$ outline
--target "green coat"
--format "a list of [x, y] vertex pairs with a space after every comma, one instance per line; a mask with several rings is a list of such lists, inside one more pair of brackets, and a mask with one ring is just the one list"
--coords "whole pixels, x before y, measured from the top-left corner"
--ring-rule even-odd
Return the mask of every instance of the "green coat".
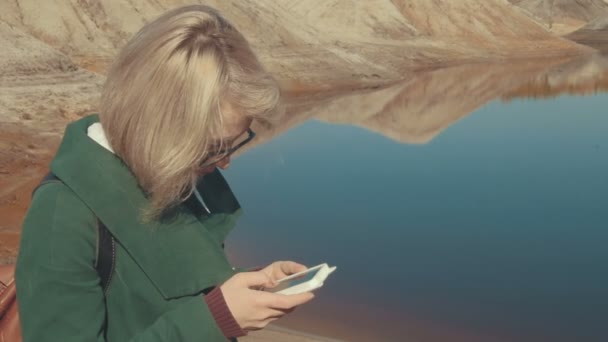
[[[24, 222], [16, 272], [16, 282], [24, 342], [142, 341], [149, 342], [172, 341], [226, 341], [203, 299], [203, 293], [226, 280], [236, 272], [229, 263], [223, 249], [224, 238], [233, 227], [240, 212], [239, 205], [219, 171], [204, 177], [204, 185], [197, 187], [212, 212], [222, 212], [208, 216], [190, 205], [182, 204], [170, 219], [144, 224], [137, 217], [148, 201], [132, 174], [120, 159], [87, 136], [87, 127], [99, 119], [93, 114], [69, 125], [57, 154], [51, 164], [51, 171], [63, 181], [44, 185], [36, 191]], [[96, 216], [106, 225], [116, 240], [116, 266], [105, 297], [95, 268], [97, 243]]]

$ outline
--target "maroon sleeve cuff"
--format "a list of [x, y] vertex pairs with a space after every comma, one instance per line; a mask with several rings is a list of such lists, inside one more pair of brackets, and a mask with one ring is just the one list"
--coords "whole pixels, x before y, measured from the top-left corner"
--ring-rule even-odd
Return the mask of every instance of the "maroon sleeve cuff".
[[236, 321], [229, 309], [226, 303], [222, 292], [219, 286], [217, 286], [210, 292], [204, 296], [208, 307], [218, 326], [221, 330], [227, 339], [244, 336], [248, 333], [242, 329]]

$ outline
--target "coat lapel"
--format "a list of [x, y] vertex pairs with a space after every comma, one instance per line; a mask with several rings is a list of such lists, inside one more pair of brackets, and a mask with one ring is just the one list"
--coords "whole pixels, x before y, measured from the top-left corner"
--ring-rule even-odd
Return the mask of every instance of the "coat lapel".
[[204, 215], [204, 221], [209, 228], [210, 232], [214, 237], [218, 243], [222, 244], [231, 230], [236, 224], [236, 222], [241, 213], [240, 205], [231, 190], [221, 173], [217, 170], [200, 178], [196, 187], [211, 213], [211, 215]]
[[[221, 246], [225, 237], [233, 226], [240, 211], [238, 203], [219, 172], [198, 184], [205, 199], [218, 213], [203, 220], [199, 219], [188, 207], [181, 205], [167, 218], [149, 223], [142, 222], [139, 215], [147, 205], [148, 201], [133, 175], [119, 158], [96, 143], [86, 135], [87, 126], [98, 121], [97, 116], [89, 116], [69, 125], [59, 150], [51, 165], [51, 170], [86, 203], [89, 207], [108, 228], [118, 242], [143, 270], [165, 298], [172, 298], [194, 293], [223, 282], [234, 273]], [[220, 189], [222, 185], [226, 186], [217, 199], [213, 195], [213, 191]]]

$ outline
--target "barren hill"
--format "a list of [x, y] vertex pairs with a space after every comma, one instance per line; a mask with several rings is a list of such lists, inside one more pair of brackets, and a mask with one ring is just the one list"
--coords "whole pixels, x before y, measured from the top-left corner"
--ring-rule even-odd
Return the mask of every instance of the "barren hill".
[[505, 0], [410, 0], [329, 1], [269, 0], [250, 1], [234, 0], [188, 1], [184, 0], [96, 1], [61, 0], [17, 0], [0, 2], [0, 19], [57, 49], [83, 65], [93, 60], [107, 62], [135, 31], [164, 10], [180, 5], [203, 2], [218, 8], [250, 39], [266, 65], [284, 81], [296, 79], [305, 84], [347, 83], [351, 81], [377, 83], [377, 79], [402, 79], [411, 67], [457, 63], [463, 61], [517, 56], [524, 57], [579, 53], [581, 49], [570, 42], [554, 37], [544, 28]]
[[564, 35], [580, 29], [588, 23], [598, 18], [608, 17], [608, 1], [604, 0], [508, 0], [512, 3], [526, 10], [530, 15], [538, 20], [549, 28], [553, 32], [560, 35]]
[[593, 30], [597, 31], [604, 30], [608, 29], [608, 16], [604, 16], [596, 19], [591, 22], [581, 29], [588, 30]]
[[18, 123], [28, 126], [36, 126], [38, 130], [48, 132], [52, 131], [59, 132], [63, 120], [75, 118], [70, 113], [91, 109], [104, 78], [84, 70], [73, 63], [69, 57], [4, 22], [0, 21], [0, 43], [2, 47], [0, 51], [0, 90], [0, 122], [4, 125], [8, 123]]
[[28, 35], [21, 32], [5, 22], [0, 21], [0, 45], [3, 47], [0, 50], [0, 68], [2, 71], [2, 77], [18, 75], [30, 75], [40, 73], [47, 73], [51, 72], [64, 73], [72, 71], [78, 68], [68, 57], [58, 52], [47, 45]]

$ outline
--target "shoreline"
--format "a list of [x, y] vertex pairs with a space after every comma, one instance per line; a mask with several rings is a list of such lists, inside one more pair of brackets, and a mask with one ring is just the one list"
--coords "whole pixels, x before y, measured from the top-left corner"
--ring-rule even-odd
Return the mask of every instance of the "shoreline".
[[246, 336], [238, 339], [242, 342], [282, 342], [286, 341], [293, 342], [347, 342], [344, 340], [340, 340], [322, 336], [310, 334], [305, 332], [294, 330], [271, 324], [266, 328], [259, 331], [251, 332]]

